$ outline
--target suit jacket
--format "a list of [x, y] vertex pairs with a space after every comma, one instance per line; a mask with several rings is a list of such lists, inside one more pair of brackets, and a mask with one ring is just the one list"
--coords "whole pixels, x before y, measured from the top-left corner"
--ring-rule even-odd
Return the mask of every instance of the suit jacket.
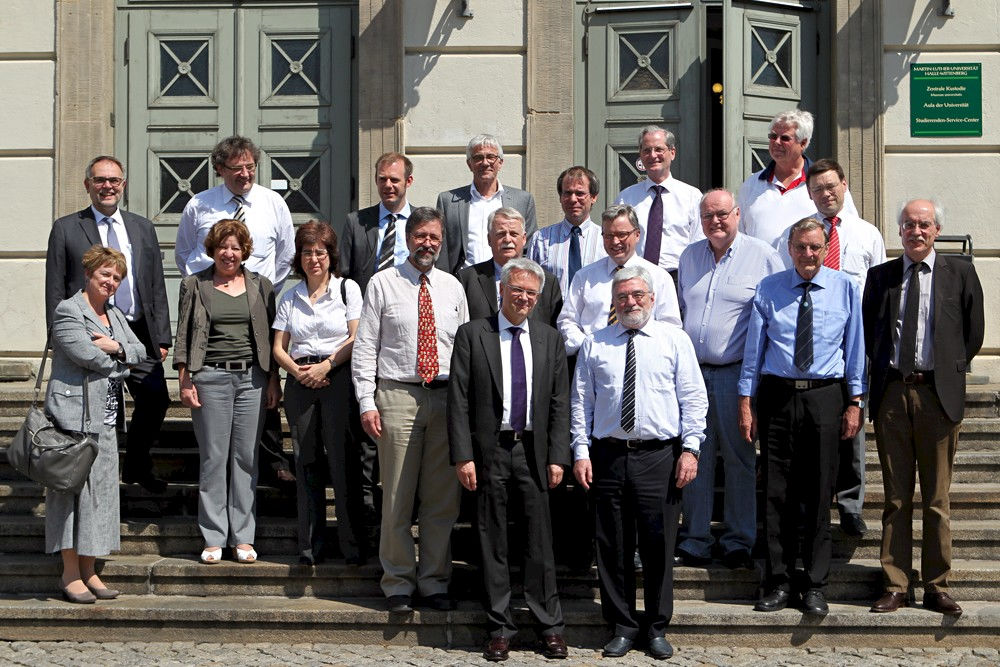
[[[171, 330], [169, 308], [165, 286], [161, 252], [156, 232], [152, 222], [141, 216], [125, 211], [121, 212], [132, 249], [132, 280], [139, 299], [142, 316], [149, 333], [148, 339], [142, 341], [150, 358], [160, 361], [159, 347], [169, 348], [171, 344]], [[45, 293], [46, 322], [50, 328], [53, 323], [53, 314], [58, 304], [85, 287], [85, 279], [82, 264], [82, 255], [95, 244], [102, 244], [92, 209], [89, 205], [83, 210], [55, 220], [49, 236], [46, 260]]]
[[[958, 422], [964, 417], [966, 374], [969, 363], [982, 347], [984, 335], [983, 293], [977, 274], [971, 262], [937, 253], [933, 269], [933, 322], [934, 388], [945, 412], [952, 421]], [[899, 312], [903, 272], [903, 257], [869, 269], [862, 305], [866, 348], [870, 363], [869, 415], [874, 421], [887, 384], [887, 379], [893, 354], [893, 333]]]
[[[461, 270], [457, 275], [466, 293], [470, 320], [488, 317], [498, 312], [498, 299], [493, 260], [491, 259]], [[544, 284], [535, 306], [528, 317], [533, 322], [539, 321], [554, 327], [563, 302], [558, 280], [554, 275], [543, 269], [545, 276]]]
[[[59, 303], [54, 310], [51, 333], [53, 353], [50, 378], [47, 389], [45, 407], [48, 414], [61, 429], [84, 431], [83, 386], [87, 384], [90, 419], [90, 432], [98, 432], [104, 419], [110, 379], [121, 379], [129, 375], [128, 366], [137, 364], [144, 358], [146, 351], [129, 326], [122, 312], [112, 305], [105, 309], [111, 325], [111, 331], [103, 324], [79, 291], [69, 298]], [[125, 361], [120, 361], [101, 350], [92, 340], [92, 334], [99, 333], [110, 336], [112, 332], [125, 351]], [[122, 423], [123, 410], [119, 410], [119, 423]]]
[[[466, 259], [465, 245], [468, 234], [469, 207], [471, 200], [471, 183], [439, 194], [436, 207], [444, 215], [445, 231], [445, 243], [447, 250], [448, 268], [443, 269], [455, 274], [464, 266]], [[505, 186], [501, 196], [502, 206], [516, 209], [525, 217], [526, 238], [530, 238], [537, 229], [535, 203], [532, 195], [526, 191]]]
[[[449, 444], [452, 463], [469, 460], [475, 460], [478, 479], [485, 479], [495, 453], [503, 414], [503, 374], [497, 316], [467, 322], [458, 329], [453, 350], [449, 380], [448, 424]], [[525, 451], [536, 483], [542, 489], [547, 489], [547, 464], [571, 465], [569, 432], [569, 385], [564, 347], [559, 332], [545, 324], [531, 321], [529, 332], [532, 355], [532, 394], [533, 452]]]

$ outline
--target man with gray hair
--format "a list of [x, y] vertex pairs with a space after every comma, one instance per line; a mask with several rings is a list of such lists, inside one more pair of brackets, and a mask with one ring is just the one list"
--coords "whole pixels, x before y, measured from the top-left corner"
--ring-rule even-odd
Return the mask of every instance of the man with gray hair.
[[[618, 321], [587, 336], [580, 350], [572, 389], [571, 424], [575, 478], [584, 488], [593, 489], [596, 512], [597, 559], [603, 617], [612, 626], [613, 637], [602, 649], [606, 658], [626, 655], [641, 632], [636, 609], [634, 555], [637, 540], [643, 566], [646, 637], [650, 654], [656, 659], [668, 659], [674, 651], [664, 636], [673, 611], [672, 555], [677, 533], [682, 488], [697, 477], [699, 451], [704, 434], [708, 398], [691, 339], [678, 327], [653, 319], [654, 303], [660, 297], [648, 268], [629, 265], [618, 272], [610, 283]], [[664, 290], [673, 295], [673, 284], [667, 280]]]
[[528, 192], [512, 187], [504, 187], [497, 178], [504, 161], [503, 149], [497, 138], [488, 134], [480, 134], [470, 139], [466, 150], [467, 164], [473, 176], [473, 182], [438, 194], [436, 208], [443, 213], [446, 233], [446, 244], [447, 262], [451, 272], [456, 275], [459, 270], [490, 259], [491, 251], [488, 241], [488, 215], [501, 207], [511, 207], [521, 212], [525, 222], [526, 238], [531, 236], [537, 229], [535, 204], [533, 196]]
[[642, 231], [637, 247], [637, 253], [648, 261], [667, 270], [676, 284], [678, 260], [682, 251], [691, 243], [703, 237], [698, 211], [701, 192], [696, 188], [680, 181], [671, 175], [671, 165], [676, 156], [676, 141], [673, 133], [655, 125], [648, 125], [641, 130], [638, 143], [639, 157], [648, 178], [620, 191], [616, 202], [634, 207]]

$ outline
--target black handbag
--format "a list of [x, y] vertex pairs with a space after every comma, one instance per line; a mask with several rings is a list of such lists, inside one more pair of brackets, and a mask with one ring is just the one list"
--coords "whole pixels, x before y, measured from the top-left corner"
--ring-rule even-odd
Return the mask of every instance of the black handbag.
[[86, 482], [98, 452], [97, 440], [91, 433], [87, 382], [85, 377], [83, 385], [84, 419], [84, 431], [80, 432], [63, 430], [54, 425], [38, 402], [49, 345], [47, 339], [36, 382], [34, 398], [24, 422], [8, 448], [7, 457], [10, 464], [17, 471], [47, 488], [57, 492], [78, 494]]

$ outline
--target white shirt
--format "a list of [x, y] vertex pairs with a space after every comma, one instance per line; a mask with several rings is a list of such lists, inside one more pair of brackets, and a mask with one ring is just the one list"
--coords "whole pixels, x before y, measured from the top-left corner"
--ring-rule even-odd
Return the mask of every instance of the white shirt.
[[571, 401], [571, 429], [574, 460], [589, 459], [590, 438], [649, 439], [664, 440], [680, 436], [683, 447], [698, 450], [704, 440], [708, 402], [704, 381], [691, 341], [680, 328], [650, 319], [634, 337], [636, 365], [635, 424], [632, 432], [625, 432], [620, 425], [628, 335], [620, 322], [600, 330], [587, 338], [580, 350], [575, 373]]
[[[127, 319], [131, 321], [135, 319], [136, 313], [141, 312], [138, 293], [136, 289], [132, 247], [120, 210], [116, 208], [115, 212], [111, 216], [106, 216], [91, 205], [91, 210], [95, 217], [102, 245], [106, 247], [111, 247], [108, 243], [108, 225], [104, 221], [105, 217], [111, 219], [122, 252], [125, 258], [128, 278], [127, 282], [132, 304], [128, 311], [123, 311]], [[112, 301], [117, 305], [117, 300], [112, 296]]]
[[[405, 228], [406, 222], [411, 213], [411, 207], [407, 201], [398, 213], [395, 222], [394, 265], [399, 265], [406, 261], [409, 255], [409, 251], [406, 242]], [[388, 224], [388, 218], [390, 211], [380, 202], [378, 209], [379, 214], [377, 238], [375, 248], [374, 268], [377, 269], [383, 241]]]
[[501, 194], [504, 188], [498, 181], [496, 193], [487, 199], [478, 192], [474, 184], [470, 185], [471, 200], [469, 204], [468, 219], [468, 235], [466, 241], [466, 257], [465, 268], [492, 258], [492, 250], [489, 245], [487, 220], [490, 214], [502, 207], [502, 201]]
[[[283, 295], [278, 305], [272, 328], [276, 331], [289, 332], [288, 354], [293, 360], [305, 356], [315, 356], [330, 357], [349, 337], [348, 321], [359, 320], [363, 300], [359, 286], [352, 280], [331, 276], [327, 290], [314, 304], [310, 301], [307, 284], [304, 280]], [[345, 306], [340, 289], [343, 281], [347, 302]]]
[[[295, 251], [294, 244], [295, 232], [290, 212], [282, 196], [255, 183], [245, 196], [244, 219], [252, 238], [253, 249], [250, 257], [243, 259], [246, 268], [266, 277], [274, 284], [276, 292], [280, 291], [281, 284], [288, 275]], [[183, 277], [209, 267], [214, 260], [206, 254], [204, 243], [209, 231], [217, 221], [232, 218], [238, 206], [232, 200], [234, 195], [223, 183], [193, 197], [184, 208], [178, 228], [175, 251], [175, 261]]]
[[[512, 378], [511, 351], [513, 340], [513, 335], [508, 328], [514, 326], [501, 312], [497, 312], [498, 322], [503, 381], [503, 413], [501, 425], [501, 430], [512, 430], [510, 422], [510, 409], [512, 402]], [[527, 405], [525, 431], [531, 431], [533, 427], [532, 418], [532, 354], [529, 333], [529, 322], [527, 318], [519, 326], [522, 330], [519, 339], [522, 348], [525, 366], [526, 394]]]
[[700, 201], [702, 193], [696, 188], [676, 179], [671, 175], [658, 185], [649, 179], [637, 183], [620, 192], [616, 202], [631, 205], [635, 210], [642, 233], [635, 251], [638, 256], [645, 257], [644, 251], [647, 239], [647, 227], [649, 214], [653, 201], [652, 186], [657, 185], [667, 188], [660, 196], [663, 206], [662, 238], [658, 265], [668, 270], [676, 270], [681, 252], [690, 244], [704, 237], [700, 220]]
[[[527, 247], [527, 257], [535, 261], [558, 278], [562, 295], [566, 294], [569, 288], [568, 265], [572, 224], [565, 218], [558, 223], [539, 229], [531, 238]], [[581, 235], [580, 240], [581, 268], [605, 256], [601, 227], [589, 218], [580, 224]]]
[[[920, 298], [918, 305], [915, 364], [916, 370], [925, 371], [934, 370], [933, 333], [934, 329], [933, 302], [933, 273], [936, 251], [932, 249], [929, 255], [924, 259], [918, 280], [920, 287]], [[900, 342], [910, 274], [910, 266], [914, 263], [903, 253], [903, 276], [900, 293], [899, 310], [895, 324], [893, 336], [893, 367], [899, 369]]]
[[[578, 272], [564, 297], [563, 307], [557, 319], [557, 327], [564, 338], [567, 355], [576, 354], [588, 334], [607, 326], [612, 300], [612, 281], [616, 272], [616, 263], [606, 254], [604, 258], [584, 267]], [[653, 282], [652, 288], [655, 293], [653, 318], [680, 327], [681, 321], [675, 287], [671, 276], [663, 269], [634, 254], [623, 266], [640, 266], [649, 271]]]
[[[840, 249], [840, 270], [849, 275], [863, 294], [867, 275], [868, 269], [886, 261], [886, 253], [883, 239], [881, 234], [874, 225], [845, 210], [838, 214], [840, 221], [837, 226]], [[790, 225], [775, 244], [785, 268], [793, 268], [794, 264], [788, 250], [788, 237], [790, 230]], [[817, 212], [812, 216], [824, 225], [824, 228], [829, 235], [831, 224], [822, 214]]]

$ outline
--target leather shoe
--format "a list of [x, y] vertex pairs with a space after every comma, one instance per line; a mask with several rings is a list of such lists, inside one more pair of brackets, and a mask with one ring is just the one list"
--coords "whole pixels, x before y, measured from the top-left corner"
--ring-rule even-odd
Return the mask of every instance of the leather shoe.
[[604, 657], [621, 657], [627, 654], [632, 649], [633, 640], [622, 636], [614, 636], [603, 648], [602, 652]]
[[92, 592], [88, 591], [81, 593], [74, 593], [63, 587], [62, 592], [63, 598], [68, 602], [78, 604], [94, 604], [98, 598]]
[[668, 659], [673, 656], [673, 647], [665, 637], [654, 637], [649, 640], [648, 648], [650, 655], [655, 659], [659, 660]]
[[673, 562], [675, 566], [702, 567], [709, 565], [712, 561], [711, 558], [695, 556], [681, 549], [677, 549]]
[[423, 597], [418, 601], [418, 605], [439, 611], [450, 611], [456, 609], [456, 603], [447, 594], [439, 593]]
[[871, 607], [870, 612], [875, 613], [884, 613], [895, 612], [901, 607], [906, 606], [906, 592], [893, 592], [891, 591], [886, 593], [875, 602]]
[[167, 482], [157, 477], [151, 473], [133, 476], [129, 475], [124, 477], [123, 481], [128, 484], [137, 484], [150, 493], [159, 495], [164, 493], [168, 487]]
[[952, 599], [948, 593], [941, 591], [936, 592], [925, 593], [923, 600], [924, 608], [929, 610], [934, 611], [951, 616], [958, 616], [962, 614], [962, 609], [957, 602]]
[[411, 597], [408, 595], [392, 595], [387, 597], [387, 610], [392, 613], [408, 613], [413, 611], [411, 604]]
[[826, 616], [829, 612], [829, 608], [822, 590], [810, 590], [803, 594], [801, 604], [802, 611], [806, 614], [821, 616]]
[[120, 595], [120, 591], [114, 589], [110, 589], [106, 587], [102, 588], [92, 588], [88, 586], [88, 588], [98, 600], [110, 600], [115, 599]]
[[495, 637], [491, 637], [484, 648], [483, 655], [484, 659], [488, 661], [495, 662], [504, 661], [508, 659], [509, 655], [509, 641], [506, 637], [500, 636]]
[[842, 531], [846, 534], [853, 537], [859, 537], [864, 535], [867, 530], [866, 524], [859, 514], [840, 512], [840, 526]]
[[568, 653], [567, 645], [562, 635], [556, 634], [550, 634], [543, 637], [543, 656], [549, 659], [562, 659], [567, 657]]
[[726, 553], [723, 557], [723, 564], [730, 569], [754, 569], [754, 564], [750, 552], [744, 549], [737, 549]]
[[791, 596], [789, 592], [781, 589], [775, 589], [760, 599], [754, 606], [754, 611], [769, 612], [780, 611], [788, 606]]

